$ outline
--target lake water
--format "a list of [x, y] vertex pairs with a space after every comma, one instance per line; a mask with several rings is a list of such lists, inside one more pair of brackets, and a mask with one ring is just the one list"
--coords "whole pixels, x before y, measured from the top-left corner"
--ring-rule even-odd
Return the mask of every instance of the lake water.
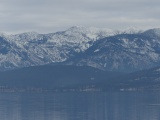
[[0, 93], [0, 120], [160, 120], [160, 92], [148, 92], [150, 93], [144, 92], [116, 92], [112, 93], [98, 92], [71, 92], [67, 93]]

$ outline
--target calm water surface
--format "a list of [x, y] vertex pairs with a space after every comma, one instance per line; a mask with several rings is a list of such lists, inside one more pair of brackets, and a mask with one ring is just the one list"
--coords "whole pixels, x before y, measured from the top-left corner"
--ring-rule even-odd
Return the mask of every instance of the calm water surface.
[[160, 120], [160, 93], [156, 92], [145, 93], [139, 92], [121, 92], [117, 93], [89, 92], [87, 93], [83, 92], [71, 92], [67, 93], [12, 93], [0, 93], [0, 120]]

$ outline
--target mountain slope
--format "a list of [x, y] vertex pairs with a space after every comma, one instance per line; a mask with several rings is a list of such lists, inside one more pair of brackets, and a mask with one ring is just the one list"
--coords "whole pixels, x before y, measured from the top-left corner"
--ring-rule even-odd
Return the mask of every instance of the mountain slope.
[[63, 90], [61, 91], [68, 90], [91, 90], [112, 91], [135, 91], [139, 90], [143, 91], [148, 90], [160, 90], [160, 67], [158, 67], [146, 70], [136, 72], [127, 74], [115, 72], [103, 71], [100, 70], [95, 68], [84, 66], [70, 66], [58, 65], [56, 66], [46, 65], [44, 66], [37, 66], [25, 68], [17, 69], [9, 71], [0, 72], [0, 91], [7, 89], [10, 90], [34, 90], [38, 89], [45, 90]]
[[43, 66], [37, 66], [25, 68], [17, 69], [9, 71], [0, 72], [0, 87], [2, 86], [6, 86], [10, 88], [43, 88], [47, 89], [64, 88], [73, 88], [78, 89], [79, 87], [81, 88], [89, 86], [93, 87], [94, 86], [105, 83], [110, 83], [109, 85], [114, 82], [112, 79], [113, 78], [120, 75], [120, 73], [110, 72], [106, 72], [90, 67], [85, 66], [81, 67], [75, 66], [65, 66], [59, 65], [61, 66], [54, 66], [47, 65]]
[[97, 39], [112, 35], [114, 34], [112, 31], [108, 30], [104, 30], [94, 29], [82, 27], [73, 27], [65, 31], [55, 33], [45, 34], [39, 34], [35, 32], [31, 32], [13, 35], [5, 35], [1, 34], [0, 43], [0, 70], [4, 70], [22, 67], [32, 66], [39, 65], [47, 64], [53, 62], [60, 62], [64, 61], [78, 53], [83, 52], [91, 46]]
[[31, 32], [14, 35], [9, 35], [1, 34], [0, 41], [0, 70], [10, 70], [10, 69], [42, 65], [52, 63], [56, 63], [63, 64], [62, 62], [66, 61], [66, 64], [82, 66], [90, 66], [104, 70], [108, 70], [124, 72], [131, 72], [150, 68], [155, 67], [160, 64], [160, 29], [152, 29], [142, 32], [132, 30], [124, 31], [114, 31], [106, 29], [89, 28], [81, 27], [71, 27], [69, 30], [63, 31], [55, 33], [45, 34], [39, 34], [35, 32]]
[[160, 63], [160, 30], [158, 29], [152, 29], [142, 33], [134, 34], [121, 34], [105, 38], [97, 41], [88, 49], [83, 53], [78, 56], [74, 57], [69, 60], [68, 60], [66, 64], [72, 64], [81, 66], [85, 65], [94, 67], [105, 70], [120, 71], [127, 72], [131, 72], [150, 68], [158, 66]]

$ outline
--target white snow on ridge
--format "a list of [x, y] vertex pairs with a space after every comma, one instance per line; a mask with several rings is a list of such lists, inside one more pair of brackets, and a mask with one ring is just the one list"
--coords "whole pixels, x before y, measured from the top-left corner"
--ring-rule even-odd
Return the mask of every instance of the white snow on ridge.
[[[2, 66], [7, 68], [14, 66], [14, 67], [25, 66], [29, 66], [40, 65], [49, 63], [54, 62], [62, 62], [75, 55], [75, 53], [84, 52], [91, 46], [92, 46], [94, 42], [98, 40], [106, 37], [113, 36], [119, 34], [135, 34], [141, 32], [139, 31], [134, 29], [126, 30], [114, 30], [102, 28], [73, 26], [75, 27], [72, 27], [68, 29], [68, 30], [55, 33], [47, 34], [41, 34], [34, 32], [29, 32], [20, 34], [12, 35], [8, 35], [1, 33], [0, 32], [0, 36], [4, 38], [4, 44], [0, 44], [0, 48], [4, 49], [0, 54], [0, 69]], [[121, 39], [123, 42], [122, 46], [126, 48], [130, 48], [129, 50], [132, 52], [136, 53], [138, 46], [136, 40], [135, 41], [131, 43], [128, 39]], [[139, 53], [144, 54], [146, 54], [151, 48], [146, 46], [151, 46], [151, 42], [150, 44], [147, 40], [148, 44], [144, 47], [142, 47]], [[153, 54], [150, 51], [149, 56], [154, 60], [158, 59], [157, 58], [157, 54]], [[156, 34], [160, 34], [160, 30], [156, 30]], [[97, 52], [101, 50], [100, 49], [97, 49], [93, 52]], [[117, 64], [116, 62], [114, 67], [118, 66], [118, 62]], [[90, 62], [89, 62], [90, 65], [94, 63]], [[96, 64], [94, 65], [98, 66], [100, 65]], [[3, 51], [8, 51], [6, 52], [2, 53], [4, 52]]]
[[[10, 35], [0, 34], [3, 38], [5, 38], [6, 43], [2, 44], [0, 44], [4, 49], [9, 49], [9, 51], [4, 54], [5, 53], [0, 53], [0, 68], [2, 67], [7, 68], [12, 67], [27, 66], [40, 65], [52, 62], [60, 62], [64, 61], [74, 54], [79, 52], [83, 52], [91, 46], [93, 42], [97, 40], [99, 38], [107, 37], [109, 35], [113, 35], [110, 30], [110, 33], [103, 31], [99, 29], [74, 26], [69, 29], [65, 31], [60, 32], [51, 34], [39, 34], [35, 32], [30, 32], [13, 35]], [[6, 44], [10, 44], [7, 48]]]

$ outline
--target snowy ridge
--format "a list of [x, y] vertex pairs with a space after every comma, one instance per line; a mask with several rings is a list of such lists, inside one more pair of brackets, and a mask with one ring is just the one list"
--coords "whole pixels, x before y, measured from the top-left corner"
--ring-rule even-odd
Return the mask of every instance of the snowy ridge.
[[[87, 65], [105, 69], [114, 70], [120, 69], [124, 64], [123, 59], [128, 59], [128, 61], [125, 60], [126, 64], [132, 66], [132, 65], [136, 68], [135, 66], [139, 67], [140, 64], [138, 60], [142, 61], [150, 66], [152, 66], [151, 62], [155, 63], [159, 63], [160, 59], [158, 50], [160, 49], [159, 39], [154, 37], [152, 36], [159, 36], [160, 32], [159, 29], [153, 30], [149, 30], [144, 32], [137, 30], [133, 29], [125, 30], [116, 30], [104, 29], [89, 27], [91, 28], [76, 26], [74, 26], [65, 31], [62, 31], [54, 33], [45, 34], [41, 34], [34, 32], [29, 32], [20, 34], [12, 35], [0, 34], [1, 38], [0, 39], [0, 70], [6, 70], [15, 68], [20, 67], [25, 67], [29, 66], [42, 65], [54, 62], [62, 62], [70, 59], [74, 57], [79, 58], [78, 53], [85, 54], [85, 57], [79, 59], [77, 65]], [[137, 37], [133, 39], [125, 36], [128, 35], [134, 35]], [[89, 49], [93, 49], [93, 53], [88, 53]], [[148, 39], [147, 40], [141, 37], [145, 35]], [[140, 60], [143, 54], [144, 59]], [[71, 63], [77, 64], [74, 60]], [[104, 55], [102, 56], [98, 55], [99, 53]], [[144, 43], [146, 45], [139, 46]], [[124, 34], [124, 37], [119, 37]], [[152, 46], [157, 46], [156, 49]], [[115, 40], [108, 40], [112, 38]], [[110, 60], [113, 62], [109, 63], [109, 61]], [[138, 54], [141, 56], [136, 55], [134, 54]], [[121, 47], [123, 49], [118, 49]], [[126, 52], [121, 52], [125, 50]], [[88, 57], [86, 61], [86, 56]]]
[[11, 69], [11, 68], [22, 67], [30, 66], [47, 64], [53, 62], [61, 62], [66, 60], [70, 57], [80, 52], [83, 52], [91, 46], [97, 39], [97, 38], [101, 38], [106, 37], [110, 35], [114, 35], [112, 33], [108, 34], [108, 31], [103, 31], [104, 35], [99, 29], [94, 29], [94, 30], [90, 28], [80, 27], [75, 26], [68, 29], [68, 30], [55, 33], [45, 34], [39, 34], [35, 32], [30, 32], [13, 35], [9, 35], [1, 34], [0, 47], [0, 70]]
[[124, 30], [120, 30], [122, 31], [119, 33], [130, 34], [134, 34], [143, 33], [145, 30], [140, 29], [136, 27], [130, 27]]
[[[150, 68], [158, 66], [160, 63], [160, 38], [157, 30], [153, 35], [153, 30], [149, 30], [147, 31], [138, 33], [134, 34], [133, 33], [129, 34], [124, 34], [124, 33], [117, 35], [108, 37], [96, 42], [88, 49], [81, 56], [81, 58], [73, 58], [67, 63], [71, 63], [73, 64], [82, 66], [85, 65], [95, 67], [104, 70], [108, 70], [124, 72], [129, 72], [141, 70]], [[150, 31], [152, 32], [148, 32], [148, 31]]]

